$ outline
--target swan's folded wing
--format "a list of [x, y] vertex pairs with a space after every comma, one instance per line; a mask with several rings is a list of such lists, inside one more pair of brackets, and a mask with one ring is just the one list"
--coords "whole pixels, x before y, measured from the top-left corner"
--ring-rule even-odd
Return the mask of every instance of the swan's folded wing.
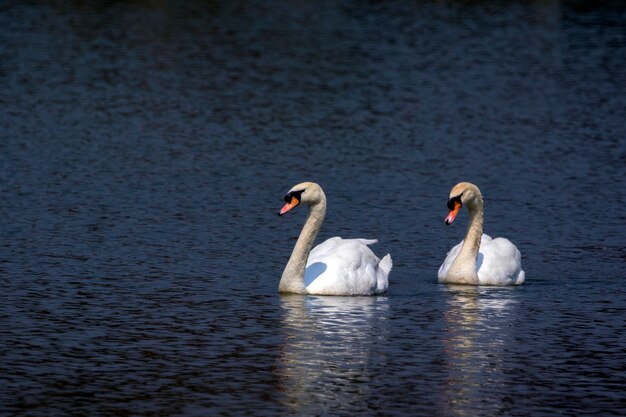
[[321, 243], [312, 249], [307, 260], [307, 266], [317, 262], [322, 262], [329, 256], [331, 256], [336, 249], [340, 245], [343, 240], [341, 237], [332, 237]]
[[438, 271], [438, 276], [439, 282], [442, 282], [445, 278], [450, 267], [456, 258], [461, 248], [464, 241], [461, 241], [450, 250]]
[[[327, 240], [313, 249], [307, 262], [307, 270], [305, 274], [305, 282], [309, 291], [319, 294], [340, 292], [346, 294], [371, 294], [376, 292], [377, 284], [377, 269], [380, 261], [367, 245], [377, 242], [376, 240], [358, 239], [343, 239], [336, 237]], [[315, 279], [311, 279], [316, 271], [318, 272]]]
[[[463, 245], [464, 240], [462, 240], [449, 251], [445, 259], [440, 267], [438, 271], [438, 279], [441, 283], [445, 278], [452, 264], [456, 258], [460, 251]], [[492, 240], [492, 238], [488, 235], [484, 233], [481, 237], [481, 243], [480, 250], [487, 245], [489, 245]], [[483, 257], [479, 256], [478, 262], [482, 262], [482, 258]]]
[[483, 253], [483, 261], [479, 268], [478, 273], [481, 284], [498, 285], [504, 285], [521, 284], [523, 281], [523, 272], [521, 269], [521, 256], [520, 252], [514, 244], [505, 238], [500, 237], [487, 242], [482, 242], [480, 252]]

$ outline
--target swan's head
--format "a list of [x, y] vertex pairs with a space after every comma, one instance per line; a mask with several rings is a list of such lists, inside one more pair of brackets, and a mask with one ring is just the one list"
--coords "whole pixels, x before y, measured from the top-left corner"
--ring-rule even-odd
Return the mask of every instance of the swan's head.
[[311, 182], [303, 182], [292, 187], [284, 196], [285, 204], [278, 213], [279, 216], [283, 215], [297, 206], [301, 203], [312, 205], [316, 204], [325, 199], [325, 197], [322, 189], [318, 184]]
[[445, 223], [448, 225], [452, 223], [463, 205], [467, 205], [471, 207], [479, 202], [482, 204], [482, 196], [480, 191], [476, 185], [468, 182], [461, 182], [453, 187], [450, 193], [447, 205], [450, 211], [445, 219]]

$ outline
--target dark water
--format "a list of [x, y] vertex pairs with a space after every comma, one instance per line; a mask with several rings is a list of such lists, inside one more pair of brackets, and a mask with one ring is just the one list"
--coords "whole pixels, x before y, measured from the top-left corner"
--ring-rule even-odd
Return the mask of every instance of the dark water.
[[[626, 407], [625, 175], [626, 139], [626, 10], [620, 3], [537, 2], [165, 2], [8, 2], [0, 4], [0, 277], [0, 414], [10, 416], [189, 416], [202, 415], [619, 416]], [[278, 219], [283, 192], [304, 179], [321, 183], [329, 199], [329, 211], [320, 238], [335, 236], [377, 238], [376, 254], [392, 253], [394, 263], [388, 296], [351, 298], [278, 296], [277, 283], [305, 217], [305, 210]], [[510, 238], [522, 252], [528, 282], [520, 288], [461, 288], [436, 285], [436, 272], [448, 249], [462, 239], [468, 215], [448, 228], [443, 223], [449, 189], [461, 179], [479, 184], [486, 201], [485, 232]]]

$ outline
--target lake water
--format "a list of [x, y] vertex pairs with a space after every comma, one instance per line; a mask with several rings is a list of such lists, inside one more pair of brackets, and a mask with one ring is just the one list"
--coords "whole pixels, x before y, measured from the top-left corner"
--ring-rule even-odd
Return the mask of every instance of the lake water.
[[[0, 6], [0, 271], [0, 416], [205, 416], [210, 415], [393, 416], [622, 416], [626, 405], [626, 239], [626, 7], [613, 1], [591, 6], [575, 1], [495, 2], [364, 2], [200, 1], [3, 2]], [[277, 283], [307, 214], [302, 206], [285, 217], [276, 216], [286, 190], [305, 179], [322, 184], [330, 206], [319, 240], [333, 236], [378, 238], [375, 254], [391, 253], [394, 260], [388, 295], [376, 297], [279, 296]], [[449, 189], [460, 180], [477, 183], [485, 196], [485, 233], [509, 238], [521, 250], [527, 283], [518, 288], [456, 287], [436, 284], [436, 273], [448, 250], [463, 238], [468, 216], [464, 210], [452, 226], [444, 226]]]

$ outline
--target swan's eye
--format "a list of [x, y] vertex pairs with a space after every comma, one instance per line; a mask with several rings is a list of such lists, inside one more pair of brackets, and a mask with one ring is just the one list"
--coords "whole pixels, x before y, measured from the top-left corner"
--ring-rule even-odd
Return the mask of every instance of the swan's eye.
[[284, 201], [288, 203], [291, 203], [292, 199], [292, 197], [294, 197], [299, 201], [301, 201], [301, 197], [302, 193], [306, 190], [300, 190], [298, 191], [292, 191], [288, 193], [284, 196]]
[[450, 198], [448, 202], [447, 201], [447, 206], [449, 210], [454, 210], [455, 207], [455, 203], [457, 203], [462, 206], [461, 196], [462, 194], [461, 195]]

